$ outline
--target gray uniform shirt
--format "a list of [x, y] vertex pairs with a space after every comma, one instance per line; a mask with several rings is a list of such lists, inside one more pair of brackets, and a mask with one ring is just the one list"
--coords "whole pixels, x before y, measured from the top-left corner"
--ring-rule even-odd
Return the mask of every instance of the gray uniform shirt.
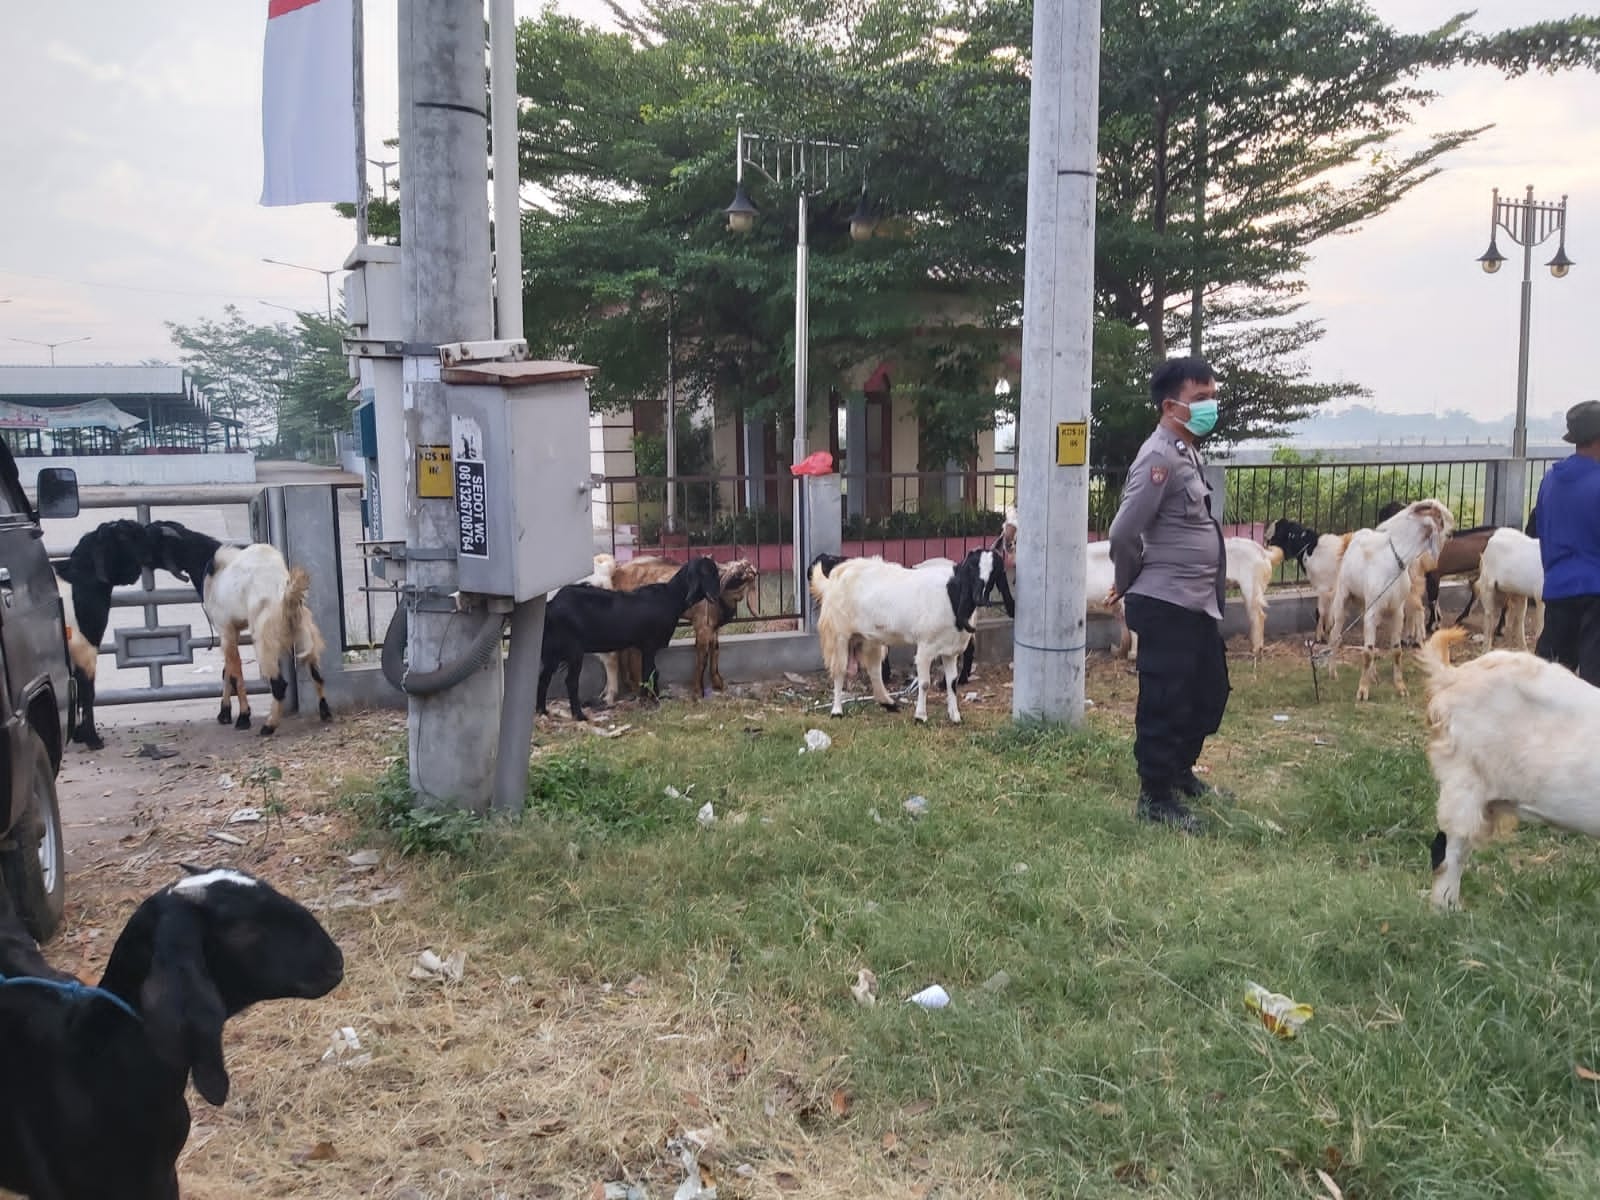
[[1192, 449], [1174, 434], [1159, 426], [1142, 446], [1129, 471], [1120, 506], [1108, 535], [1117, 593], [1145, 595], [1221, 619], [1226, 583], [1223, 533], [1211, 513], [1210, 493]]

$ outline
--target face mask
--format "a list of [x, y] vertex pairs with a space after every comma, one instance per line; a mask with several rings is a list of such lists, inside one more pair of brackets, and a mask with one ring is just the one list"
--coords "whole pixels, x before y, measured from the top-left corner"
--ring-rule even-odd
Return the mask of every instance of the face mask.
[[1214, 398], [1192, 402], [1189, 406], [1190, 414], [1189, 420], [1183, 422], [1184, 427], [1195, 436], [1203, 436], [1211, 432], [1216, 426], [1218, 419], [1218, 403]]

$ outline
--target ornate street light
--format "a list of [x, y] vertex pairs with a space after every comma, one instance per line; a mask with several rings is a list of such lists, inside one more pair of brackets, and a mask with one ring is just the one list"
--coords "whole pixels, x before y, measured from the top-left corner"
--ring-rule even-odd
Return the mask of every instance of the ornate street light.
[[1563, 195], [1559, 203], [1535, 202], [1533, 185], [1528, 185], [1524, 200], [1501, 200], [1498, 189], [1493, 189], [1490, 245], [1477, 260], [1487, 274], [1495, 274], [1506, 259], [1497, 246], [1497, 234], [1502, 231], [1524, 250], [1520, 321], [1517, 396], [1512, 448], [1512, 460], [1526, 460], [1526, 422], [1533, 249], [1554, 234], [1559, 237], [1557, 253], [1547, 264], [1553, 277], [1565, 278], [1574, 264], [1565, 251], [1567, 196]]

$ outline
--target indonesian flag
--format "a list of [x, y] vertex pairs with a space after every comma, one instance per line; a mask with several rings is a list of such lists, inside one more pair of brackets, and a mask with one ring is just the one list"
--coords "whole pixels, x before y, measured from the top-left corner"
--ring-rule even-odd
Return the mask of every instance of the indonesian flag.
[[319, 202], [354, 202], [358, 199], [354, 117], [352, 0], [269, 0], [264, 52], [262, 119], [264, 160], [264, 179], [261, 203], [269, 206]]

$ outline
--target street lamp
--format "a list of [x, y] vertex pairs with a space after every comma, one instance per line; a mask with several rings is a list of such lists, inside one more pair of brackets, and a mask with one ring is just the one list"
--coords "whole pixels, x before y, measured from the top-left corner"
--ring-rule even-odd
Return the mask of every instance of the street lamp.
[[1506, 259], [1497, 246], [1497, 235], [1502, 229], [1514, 243], [1523, 247], [1524, 271], [1522, 280], [1516, 413], [1513, 433], [1512, 459], [1522, 463], [1526, 458], [1526, 429], [1531, 297], [1532, 250], [1554, 233], [1559, 237], [1557, 253], [1547, 264], [1553, 277], [1564, 278], [1574, 264], [1565, 251], [1567, 196], [1563, 195], [1559, 203], [1535, 202], [1533, 186], [1528, 185], [1525, 200], [1502, 200], [1497, 189], [1493, 189], [1490, 245], [1477, 260], [1486, 274], [1495, 274]]
[[[736, 135], [736, 194], [725, 210], [731, 232], [745, 235], [752, 230], [759, 212], [747, 193], [742, 175], [747, 164], [773, 183], [783, 185], [786, 177], [797, 185], [797, 223], [795, 315], [795, 358], [792, 462], [797, 465], [807, 456], [807, 408], [809, 337], [808, 289], [808, 195], [825, 189], [859, 157], [862, 149], [855, 144], [749, 133], [740, 126]], [[799, 603], [802, 630], [809, 622], [809, 606], [802, 601], [806, 594], [806, 572], [801, 535], [803, 520], [802, 484], [797, 478], [794, 488], [793, 519], [795, 588]], [[859, 205], [850, 219], [851, 238], [857, 242], [871, 238], [874, 224], [864, 184]]]
[[93, 339], [91, 334], [54, 342], [35, 341], [31, 339], [12, 337], [8, 339], [14, 341], [48, 348], [50, 356], [50, 366], [55, 367], [55, 349], [60, 346]]
[[263, 256], [262, 261], [266, 263], [317, 273], [324, 277], [327, 309], [327, 319], [331, 323], [333, 319], [331, 296], [331, 276], [343, 270], [343, 268], [329, 269], [322, 269], [292, 263]]

